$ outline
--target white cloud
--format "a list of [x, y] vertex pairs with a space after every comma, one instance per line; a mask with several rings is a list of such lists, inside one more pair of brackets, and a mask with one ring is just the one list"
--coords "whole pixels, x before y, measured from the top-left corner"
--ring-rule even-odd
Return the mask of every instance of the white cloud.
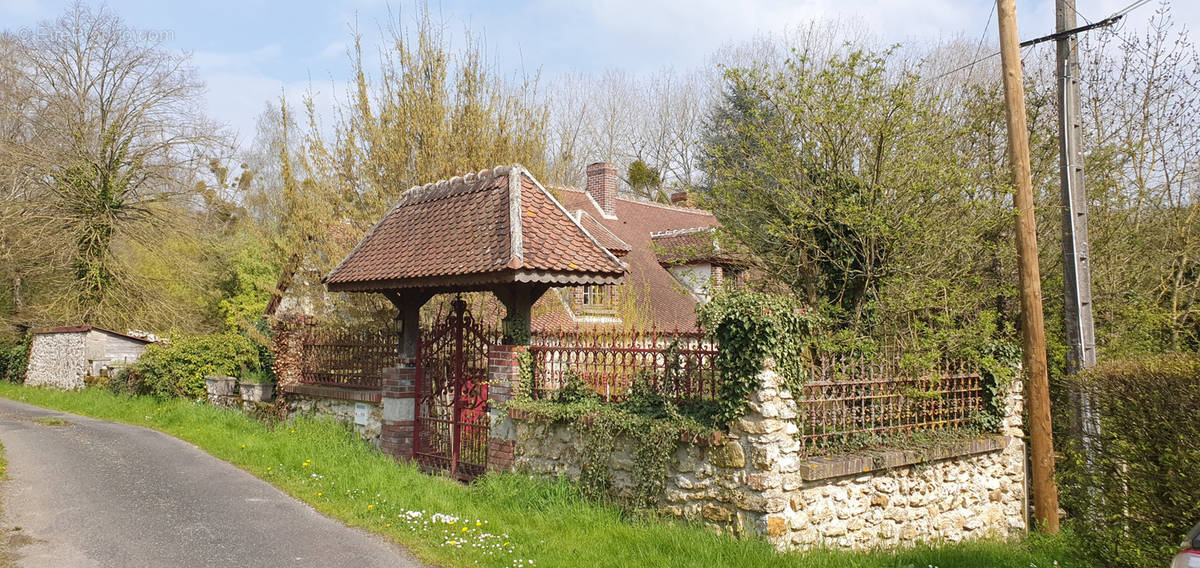
[[202, 72], [209, 70], [228, 72], [252, 70], [276, 61], [282, 53], [282, 46], [276, 42], [251, 51], [235, 52], [197, 51], [192, 54], [192, 63]]
[[243, 147], [252, 143], [256, 132], [257, 119], [267, 103], [277, 104], [281, 96], [286, 98], [293, 109], [303, 110], [303, 99], [308, 93], [312, 95], [315, 107], [325, 118], [330, 116], [337, 97], [344, 89], [341, 84], [328, 82], [311, 84], [306, 81], [286, 82], [261, 74], [235, 73], [217, 73], [200, 74], [207, 86], [206, 109], [209, 117], [228, 126], [237, 132], [239, 146]]
[[316, 55], [315, 59], [318, 61], [332, 61], [344, 57], [347, 53], [347, 43], [343, 41], [335, 41], [328, 44]]

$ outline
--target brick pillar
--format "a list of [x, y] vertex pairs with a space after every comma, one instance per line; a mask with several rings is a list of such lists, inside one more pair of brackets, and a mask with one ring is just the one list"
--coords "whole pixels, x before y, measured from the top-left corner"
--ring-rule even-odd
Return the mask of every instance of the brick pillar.
[[381, 390], [382, 412], [380, 446], [382, 451], [400, 460], [407, 461], [413, 458], [413, 436], [415, 412], [415, 383], [416, 367], [409, 362], [403, 362], [400, 366], [385, 368], [382, 373], [382, 385]]
[[497, 471], [510, 471], [513, 465], [515, 437], [511, 421], [499, 408], [519, 392], [520, 385], [519, 356], [527, 350], [528, 346], [500, 345], [491, 345], [488, 349], [488, 395], [490, 424], [488, 451], [488, 468]]

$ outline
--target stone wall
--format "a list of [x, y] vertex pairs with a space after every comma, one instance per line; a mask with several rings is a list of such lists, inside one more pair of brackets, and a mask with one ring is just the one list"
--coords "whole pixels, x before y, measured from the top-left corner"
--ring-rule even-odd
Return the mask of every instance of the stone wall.
[[[966, 440], [923, 451], [895, 451], [853, 456], [806, 458], [796, 438], [796, 406], [789, 391], [780, 388], [780, 376], [766, 369], [744, 417], [734, 423], [722, 441], [702, 443], [663, 441], [678, 444], [657, 508], [666, 513], [704, 524], [723, 532], [762, 534], [781, 550], [821, 546], [851, 549], [863, 549], [941, 539], [953, 541], [980, 536], [1005, 536], [1026, 530], [1024, 445], [1020, 438], [1020, 384], [1014, 385], [1009, 398], [1009, 414], [1000, 435], [977, 440]], [[513, 469], [545, 477], [578, 477], [584, 454], [585, 434], [571, 425], [544, 423], [519, 414], [510, 418], [514, 445]], [[630, 496], [633, 483], [633, 442], [619, 438], [610, 460], [615, 496]]]
[[[290, 385], [276, 388], [282, 393], [289, 417], [299, 414], [305, 414], [333, 418], [350, 426], [366, 440], [377, 447], [381, 446], [381, 437], [384, 421], [384, 411], [379, 391], [374, 391], [314, 385]], [[365, 424], [356, 424], [356, 414], [360, 405], [366, 408], [366, 417]]]
[[32, 386], [47, 386], [71, 390], [83, 389], [85, 385], [84, 378], [87, 372], [87, 362], [85, 356], [85, 339], [86, 333], [81, 331], [73, 333], [40, 333], [34, 335], [31, 344], [26, 380], [26, 384]]

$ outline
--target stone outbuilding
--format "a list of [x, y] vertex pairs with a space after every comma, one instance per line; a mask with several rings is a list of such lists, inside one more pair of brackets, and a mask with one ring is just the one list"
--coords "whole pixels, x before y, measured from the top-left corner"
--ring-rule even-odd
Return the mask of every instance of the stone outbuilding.
[[99, 376], [111, 369], [132, 364], [143, 354], [150, 340], [88, 325], [38, 330], [34, 332], [30, 348], [29, 361], [25, 384], [33, 386], [49, 386], [70, 390], [84, 388], [86, 376]]

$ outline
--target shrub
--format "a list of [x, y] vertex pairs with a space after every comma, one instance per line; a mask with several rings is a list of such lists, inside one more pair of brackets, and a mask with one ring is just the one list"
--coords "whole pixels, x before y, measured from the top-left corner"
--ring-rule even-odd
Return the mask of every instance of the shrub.
[[121, 368], [116, 374], [109, 378], [107, 382], [102, 385], [114, 394], [136, 396], [149, 394], [149, 389], [145, 382], [144, 377], [136, 371], [136, 367]]
[[16, 383], [24, 383], [28, 360], [31, 337], [27, 335], [17, 342], [12, 344], [0, 345], [0, 380]]
[[205, 392], [204, 376], [213, 375], [236, 375], [245, 370], [260, 370], [258, 350], [255, 343], [245, 336], [234, 334], [214, 334], [189, 337], [173, 342], [169, 345], [154, 344], [149, 347], [131, 371], [144, 382], [146, 391], [160, 397], [179, 396], [193, 398], [202, 396]]
[[1077, 534], [1094, 548], [1099, 562], [1107, 566], [1150, 567], [1165, 566], [1191, 526], [1200, 520], [1200, 501], [1195, 498], [1200, 477], [1200, 398], [1200, 355], [1167, 354], [1154, 357], [1106, 363], [1073, 379], [1073, 386], [1086, 394], [1099, 434], [1084, 441], [1072, 438], [1066, 445], [1065, 459], [1060, 464], [1064, 507], [1074, 516]]

